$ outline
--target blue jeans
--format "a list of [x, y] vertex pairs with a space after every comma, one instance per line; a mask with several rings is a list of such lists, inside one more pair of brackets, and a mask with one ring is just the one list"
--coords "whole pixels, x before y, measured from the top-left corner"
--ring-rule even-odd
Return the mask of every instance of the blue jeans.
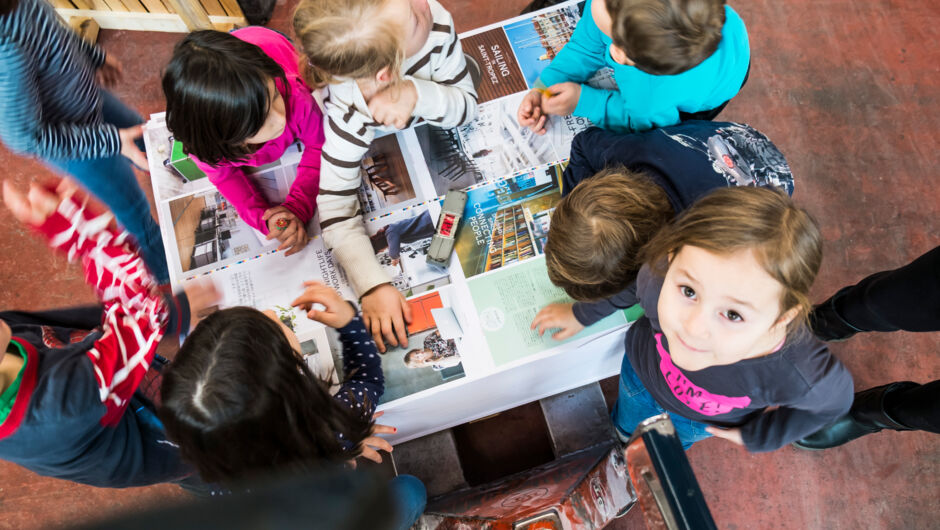
[[[49, 159], [45, 161], [60, 171], [71, 175], [86, 189], [105, 204], [114, 214], [118, 223], [136, 239], [143, 258], [149, 269], [159, 283], [167, 283], [169, 279], [166, 257], [159, 227], [150, 213], [150, 205], [137, 180], [129, 160], [119, 154], [111, 157], [80, 160], [60, 159]], [[102, 106], [103, 121], [119, 128], [126, 128], [142, 123], [143, 119], [135, 112], [127, 107], [106, 90], [99, 90]], [[137, 145], [142, 148], [142, 142]]]
[[708, 426], [703, 423], [691, 420], [666, 411], [659, 405], [642, 384], [632, 367], [627, 356], [624, 356], [621, 372], [618, 397], [611, 415], [612, 421], [620, 433], [628, 437], [633, 430], [639, 423], [648, 418], [666, 412], [675, 426], [676, 434], [686, 451], [695, 442], [712, 436], [704, 429]]
[[389, 484], [394, 503], [398, 508], [399, 518], [396, 527], [405, 530], [410, 529], [424, 511], [427, 500], [427, 494], [424, 484], [414, 476], [408, 475], [400, 475], [392, 479]]

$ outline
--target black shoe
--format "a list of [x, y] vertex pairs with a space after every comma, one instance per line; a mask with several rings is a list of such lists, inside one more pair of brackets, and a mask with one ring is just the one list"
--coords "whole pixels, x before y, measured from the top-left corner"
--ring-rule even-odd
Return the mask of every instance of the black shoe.
[[885, 397], [888, 393], [913, 387], [918, 385], [912, 382], [895, 382], [856, 393], [854, 402], [849, 412], [831, 424], [813, 434], [793, 443], [796, 448], [811, 450], [820, 450], [839, 446], [865, 435], [878, 432], [884, 429], [900, 431], [913, 430], [889, 416], [884, 407]]
[[810, 327], [816, 337], [823, 341], [830, 342], [840, 342], [846, 340], [855, 334], [864, 331], [853, 326], [838, 314], [835, 304], [838, 299], [849, 287], [845, 287], [824, 302], [815, 306], [809, 316]]

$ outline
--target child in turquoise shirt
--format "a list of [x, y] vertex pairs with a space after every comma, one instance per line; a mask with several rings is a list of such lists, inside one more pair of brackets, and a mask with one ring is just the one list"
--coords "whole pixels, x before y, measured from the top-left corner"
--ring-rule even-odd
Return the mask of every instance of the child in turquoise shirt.
[[[720, 108], [740, 90], [749, 70], [750, 54], [747, 31], [739, 15], [722, 0], [688, 0], [681, 3], [684, 13], [669, 13], [675, 3], [664, 0], [588, 0], [582, 17], [568, 43], [541, 74], [536, 85], [543, 86], [528, 93], [518, 109], [518, 122], [539, 134], [544, 134], [548, 115], [573, 115], [587, 118], [599, 127], [620, 132], [640, 131], [680, 123], [680, 113], [698, 113]], [[596, 72], [605, 67], [611, 67], [619, 91], [602, 90], [583, 84]]]

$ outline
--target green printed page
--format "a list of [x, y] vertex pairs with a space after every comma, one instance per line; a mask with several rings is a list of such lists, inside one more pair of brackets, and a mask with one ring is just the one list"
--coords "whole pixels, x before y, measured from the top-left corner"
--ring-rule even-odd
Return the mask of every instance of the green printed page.
[[540, 309], [551, 303], [569, 303], [574, 301], [549, 281], [543, 256], [507, 268], [485, 274], [467, 281], [475, 307], [496, 367], [516, 361], [567, 342], [625, 325], [628, 321], [628, 312], [619, 311], [592, 325], [573, 337], [563, 341], [552, 340], [550, 330], [540, 337], [536, 331], [530, 329], [531, 322]]

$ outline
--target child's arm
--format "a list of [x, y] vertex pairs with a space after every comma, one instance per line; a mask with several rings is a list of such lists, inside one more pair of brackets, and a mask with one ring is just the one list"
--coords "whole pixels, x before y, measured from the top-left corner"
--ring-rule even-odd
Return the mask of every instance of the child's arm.
[[[119, 421], [127, 405], [150, 366], [161, 338], [168, 333], [187, 333], [191, 323], [189, 298], [184, 293], [174, 297], [160, 292], [134, 247], [129, 243], [126, 232], [118, 232], [112, 225], [111, 213], [95, 214], [74, 190], [62, 185], [54, 192], [34, 184], [26, 197], [4, 182], [4, 200], [17, 218], [31, 225], [48, 239], [52, 247], [67, 254], [70, 260], [81, 259], [87, 282], [93, 286], [104, 307], [104, 318], [101, 336], [87, 353], [94, 367], [99, 396], [107, 411], [101, 420], [102, 425], [114, 425]], [[189, 297], [203, 305], [211, 305], [217, 295], [196, 288]]]
[[[410, 71], [405, 73], [404, 79], [409, 80], [413, 83], [417, 92], [417, 99], [413, 114], [438, 127], [447, 128], [463, 125], [471, 121], [477, 114], [477, 95], [464, 53], [449, 13], [441, 9], [442, 13], [435, 12], [435, 23], [432, 29], [432, 37], [447, 35], [439, 50], [435, 47], [428, 56], [431, 64], [431, 80], [418, 79], [411, 76]], [[410, 69], [414, 70], [422, 64], [421, 59]]]
[[269, 228], [263, 217], [265, 212], [272, 206], [261, 191], [245, 172], [243, 167], [225, 164], [217, 166], [212, 166], [192, 157], [199, 168], [206, 173], [210, 181], [236, 210], [242, 220], [252, 227], [264, 234], [268, 234]]
[[[118, 128], [114, 125], [103, 123], [95, 125], [78, 125], [70, 123], [49, 123], [45, 121], [36, 80], [36, 72], [31, 58], [26, 56], [14, 43], [0, 43], [0, 64], [4, 65], [0, 74], [0, 134], [5, 144], [13, 151], [34, 154], [46, 159], [83, 159], [115, 156], [121, 152], [122, 144]], [[79, 97], [77, 95], [61, 95], [62, 99]]]
[[551, 335], [554, 340], [564, 340], [573, 336], [582, 330], [618, 310], [629, 308], [638, 302], [636, 295], [636, 284], [634, 281], [630, 287], [609, 298], [594, 302], [557, 303], [546, 306], [540, 310], [531, 323], [530, 328], [538, 331], [541, 337], [547, 329], [559, 329]]
[[[296, 137], [300, 139], [304, 146], [296, 177], [282, 205], [289, 210], [305, 225], [313, 218], [316, 208], [316, 198], [319, 193], [322, 150], [325, 139], [323, 129], [323, 116], [307, 89], [304, 93], [291, 98], [291, 122], [296, 124]], [[292, 88], [299, 89], [299, 84]]]
[[362, 112], [358, 112], [354, 105], [339, 100], [335, 93], [331, 95], [326, 105], [327, 113], [325, 129], [325, 141], [323, 145], [320, 188], [317, 203], [320, 213], [320, 224], [326, 246], [331, 249], [335, 258], [345, 271], [356, 293], [362, 295], [377, 286], [390, 281], [376, 259], [364, 227], [358, 196], [358, 190], [362, 183], [360, 173], [361, 161], [368, 150], [374, 137], [374, 130]]
[[777, 408], [764, 413], [740, 427], [740, 434], [744, 445], [750, 452], [763, 452], [775, 450], [815, 432], [847, 412], [851, 407], [854, 396], [854, 385], [850, 373], [838, 360], [830, 356], [829, 365], [824, 368], [825, 373], [815, 381], [809, 389], [796, 399]]
[[608, 46], [603, 39], [603, 34], [598, 28], [591, 15], [592, 1], [585, 4], [584, 15], [578, 23], [569, 41], [546, 68], [539, 74], [539, 80], [545, 87], [564, 82], [584, 83], [596, 72], [605, 66], [605, 58]]
[[[308, 318], [315, 320], [338, 330], [343, 347], [343, 372], [347, 379], [335, 396], [352, 408], [363, 408], [363, 414], [371, 416], [384, 391], [384, 380], [380, 359], [374, 342], [352, 304], [342, 299], [336, 291], [317, 281], [304, 282], [306, 289], [302, 295], [292, 302], [292, 306], [299, 307], [307, 311]], [[314, 304], [323, 305], [323, 310], [314, 309]]]

